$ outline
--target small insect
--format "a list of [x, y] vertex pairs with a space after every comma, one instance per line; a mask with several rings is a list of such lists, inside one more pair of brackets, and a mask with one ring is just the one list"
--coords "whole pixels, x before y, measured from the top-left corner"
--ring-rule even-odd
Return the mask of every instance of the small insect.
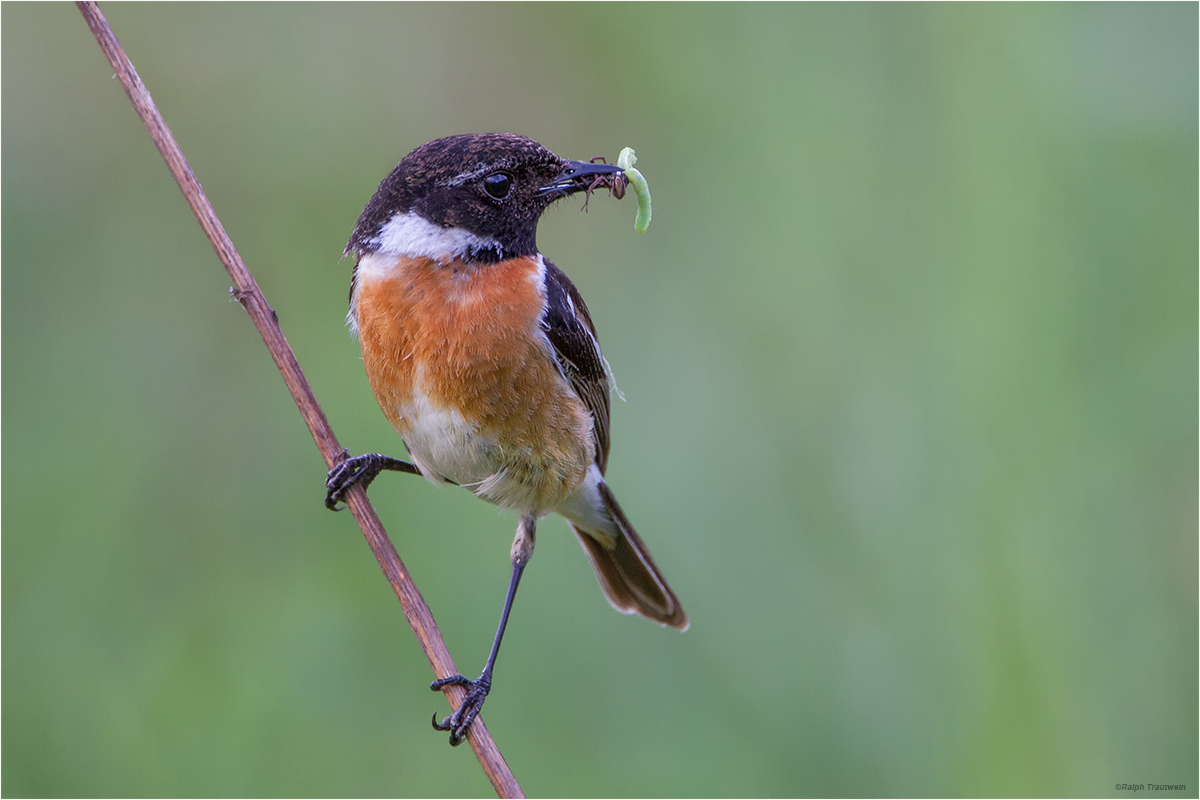
[[623, 174], [616, 174], [611, 177], [609, 188], [611, 195], [620, 201], [625, 195], [625, 191], [627, 184], [627, 180]]
[[[604, 175], [598, 175], [585, 190], [585, 202], [582, 208], [586, 212], [592, 191], [598, 188], [607, 188], [612, 196], [619, 200], [625, 196], [625, 190], [628, 182], [622, 172]], [[600, 163], [607, 164], [606, 159], [602, 156], [591, 158], [590, 163]]]

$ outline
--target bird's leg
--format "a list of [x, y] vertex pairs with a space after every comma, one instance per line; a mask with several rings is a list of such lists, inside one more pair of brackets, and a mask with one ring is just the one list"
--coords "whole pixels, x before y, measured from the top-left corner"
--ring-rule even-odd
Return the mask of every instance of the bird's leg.
[[326, 507], [333, 511], [341, 510], [337, 504], [343, 501], [346, 493], [356, 482], [365, 490], [381, 471], [388, 470], [420, 475], [419, 469], [411, 463], [376, 453], [368, 453], [357, 457], [347, 458], [330, 470], [325, 483], [327, 490], [325, 501]]
[[450, 731], [449, 741], [452, 746], [460, 745], [468, 728], [478, 715], [491, 687], [493, 669], [522, 573], [532, 555], [535, 543], [536, 517], [524, 514], [520, 519], [511, 552], [512, 571], [499, 625], [488, 657], [480, 676], [473, 681], [459, 674], [431, 682], [431, 689], [437, 691], [446, 686], [455, 685], [468, 687], [467, 695], [457, 710], [439, 723], [435, 714], [432, 726], [439, 731]]

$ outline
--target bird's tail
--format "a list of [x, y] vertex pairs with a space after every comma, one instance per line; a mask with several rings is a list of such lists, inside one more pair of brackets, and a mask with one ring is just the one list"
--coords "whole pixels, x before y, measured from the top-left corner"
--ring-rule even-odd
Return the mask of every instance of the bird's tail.
[[580, 540], [609, 602], [622, 613], [637, 613], [651, 620], [685, 631], [690, 623], [679, 601], [658, 569], [649, 551], [621, 509], [608, 486], [601, 480], [597, 488], [607, 513], [616, 525], [611, 537], [616, 543], [610, 548], [572, 522], [571, 526]]

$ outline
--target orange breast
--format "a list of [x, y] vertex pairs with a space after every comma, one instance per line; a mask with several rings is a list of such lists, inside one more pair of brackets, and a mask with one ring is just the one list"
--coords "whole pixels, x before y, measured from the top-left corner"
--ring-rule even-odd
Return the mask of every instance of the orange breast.
[[[383, 265], [376, 254], [369, 266], [361, 261], [353, 305], [367, 374], [379, 405], [419, 463], [436, 459], [435, 446], [424, 445], [422, 408], [426, 417], [452, 412], [481, 440], [488, 441], [488, 453], [459, 453], [472, 474], [444, 475], [460, 483], [485, 481], [498, 470], [520, 485], [503, 489], [510, 496], [523, 486], [534, 500], [518, 502], [488, 497], [502, 505], [552, 505], [578, 485], [594, 455], [590, 415], [560, 375], [539, 325], [545, 301], [541, 258], [514, 258], [492, 265], [441, 264], [426, 258], [392, 257]], [[448, 447], [482, 447], [469, 438]]]

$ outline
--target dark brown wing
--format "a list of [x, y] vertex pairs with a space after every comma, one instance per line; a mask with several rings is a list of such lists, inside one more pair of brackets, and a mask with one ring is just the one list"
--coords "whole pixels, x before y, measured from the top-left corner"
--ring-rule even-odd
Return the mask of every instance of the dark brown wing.
[[541, 323], [552, 346], [563, 373], [593, 416], [593, 433], [596, 446], [596, 462], [602, 475], [606, 469], [609, 448], [610, 396], [609, 378], [592, 322], [582, 297], [567, 276], [552, 263], [544, 258], [547, 307]]

